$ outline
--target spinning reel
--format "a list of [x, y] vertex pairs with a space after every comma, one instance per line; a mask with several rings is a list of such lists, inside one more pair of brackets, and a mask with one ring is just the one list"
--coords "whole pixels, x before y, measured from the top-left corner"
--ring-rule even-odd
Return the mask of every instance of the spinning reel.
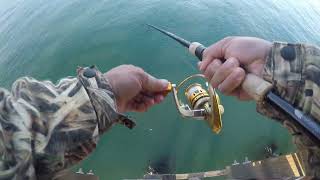
[[178, 97], [178, 93], [181, 87], [186, 84], [187, 81], [194, 78], [200, 78], [205, 79], [204, 75], [198, 74], [194, 75], [190, 76], [183, 80], [180, 84], [176, 85], [177, 84], [172, 84], [168, 87], [168, 91], [172, 91], [173, 95], [176, 105], [177, 109], [182, 116], [186, 118], [193, 118], [199, 120], [205, 120], [212, 131], [218, 134], [222, 128], [222, 124], [221, 115], [223, 114], [224, 110], [223, 106], [220, 104], [220, 100], [218, 95], [212, 87], [206, 82], [207, 89], [204, 89], [201, 84], [197, 83], [193, 83], [188, 86], [184, 91], [185, 96], [189, 102], [185, 105]]

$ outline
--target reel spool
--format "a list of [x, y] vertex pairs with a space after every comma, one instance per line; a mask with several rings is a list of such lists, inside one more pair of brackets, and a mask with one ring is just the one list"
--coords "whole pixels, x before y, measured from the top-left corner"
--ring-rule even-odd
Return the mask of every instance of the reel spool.
[[222, 128], [222, 124], [221, 115], [223, 114], [224, 110], [223, 106], [220, 104], [220, 100], [218, 95], [212, 87], [206, 83], [207, 89], [202, 88], [201, 84], [195, 83], [192, 84], [187, 87], [184, 92], [189, 104], [184, 104], [179, 100], [178, 95], [179, 89], [188, 81], [193, 78], [199, 77], [205, 79], [204, 75], [196, 74], [188, 77], [184, 80], [177, 86], [173, 83], [168, 90], [172, 90], [177, 109], [182, 116], [196, 119], [201, 120], [205, 120], [212, 131], [218, 134]]

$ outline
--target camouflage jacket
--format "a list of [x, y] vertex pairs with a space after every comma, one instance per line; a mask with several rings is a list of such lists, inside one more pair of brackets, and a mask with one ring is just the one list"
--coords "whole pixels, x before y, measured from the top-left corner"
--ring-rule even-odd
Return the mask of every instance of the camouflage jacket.
[[[307, 114], [311, 116], [320, 124], [320, 49], [315, 46], [304, 44], [294, 44], [275, 42], [268, 56], [266, 64], [264, 68], [263, 75], [264, 79], [272, 83], [277, 94], [279, 94], [284, 99]], [[303, 165], [307, 175], [320, 177], [320, 149], [306, 134], [302, 129], [293, 124], [289, 117], [281, 113], [267, 102], [263, 101], [257, 103], [257, 110], [264, 115], [277, 120], [285, 126], [293, 136], [293, 140], [296, 145], [299, 152], [303, 159]]]
[[116, 111], [115, 98], [107, 81], [95, 67], [89, 68], [78, 68], [78, 78], [68, 78], [62, 79], [56, 86], [48, 81], [38, 81], [32, 78], [25, 77], [17, 80], [13, 85], [10, 93], [4, 89], [0, 89], [0, 151], [1, 155], [0, 164], [0, 179], [21, 180], [50, 179], [57, 179], [63, 171], [86, 157], [95, 147], [99, 136], [108, 129], [115, 123], [121, 123], [132, 129], [134, 123]]
[[[11, 92], [0, 88], [0, 179], [26, 180], [59, 178], [63, 171], [86, 157], [95, 147], [99, 136], [115, 123], [123, 124], [130, 128], [134, 127], [134, 123], [116, 111], [115, 98], [107, 81], [97, 69], [93, 68], [79, 68], [77, 78], [64, 78], [56, 86], [48, 81], [38, 81], [34, 79], [25, 77], [18, 80], [13, 84]], [[320, 121], [320, 96], [318, 74], [320, 74], [320, 51], [317, 47], [298, 44], [275, 43], [268, 57], [263, 76], [266, 80], [272, 82], [278, 94], [291, 103], [316, 119]], [[259, 112], [274, 119], [276, 119], [289, 129], [298, 148], [305, 156], [304, 163], [307, 175], [320, 176], [320, 150], [299, 128], [295, 127], [287, 117], [265, 101], [258, 102], [257, 108]]]

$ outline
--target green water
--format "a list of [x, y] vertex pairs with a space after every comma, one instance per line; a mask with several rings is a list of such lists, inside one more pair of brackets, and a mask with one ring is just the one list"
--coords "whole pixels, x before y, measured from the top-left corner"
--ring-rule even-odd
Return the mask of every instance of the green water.
[[[191, 40], [196, 40], [208, 45], [226, 36], [233, 35], [241, 35], [262, 37], [271, 41], [275, 40], [295, 42], [306, 42], [320, 44], [320, 0], [267, 0], [263, 1], [251, 0], [174, 0], [106, 0], [86, 1], [68, 0], [36, 1], [0, 0], [0, 85], [8, 88], [16, 78], [26, 75], [54, 81], [66, 76], [74, 76], [77, 66], [84, 66], [95, 64], [104, 71], [121, 64], [132, 64], [142, 67], [148, 72], [160, 78], [166, 78], [173, 82], [181, 81], [186, 76], [197, 72], [195, 59], [176, 43], [160, 34], [147, 28], [144, 24], [150, 23], [164, 27]], [[262, 159], [264, 147], [273, 142], [279, 147], [279, 152], [286, 153], [293, 151], [293, 146], [287, 132], [280, 125], [257, 114], [253, 103], [238, 102], [233, 98], [222, 96], [221, 99], [225, 107], [225, 113], [223, 117], [224, 128], [220, 135], [213, 135], [204, 123], [182, 119], [174, 108], [173, 100], [170, 95], [164, 103], [143, 114], [131, 114], [137, 121], [137, 127], [130, 131], [118, 125], [102, 137], [96, 151], [80, 165], [87, 172], [90, 168], [103, 179], [140, 178], [146, 171], [147, 166], [151, 163], [166, 164], [171, 172], [181, 173], [221, 169], [235, 160], [242, 161], [246, 155], [251, 160]]]

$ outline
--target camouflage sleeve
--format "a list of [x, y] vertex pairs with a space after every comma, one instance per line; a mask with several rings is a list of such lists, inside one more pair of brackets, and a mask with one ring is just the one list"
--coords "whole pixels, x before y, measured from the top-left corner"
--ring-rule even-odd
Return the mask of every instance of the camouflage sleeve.
[[[263, 74], [264, 79], [272, 83], [277, 94], [294, 106], [300, 109], [305, 113], [311, 116], [320, 124], [320, 88], [319, 90], [320, 82], [320, 49], [315, 46], [304, 44], [294, 44], [275, 42], [267, 59]], [[299, 151], [306, 153], [306, 159], [305, 164], [308, 173], [320, 177], [320, 150], [316, 145], [300, 128], [293, 124], [288, 117], [266, 102], [257, 102], [257, 111], [282, 123], [289, 131], [292, 134], [294, 143], [296, 144]]]
[[84, 159], [95, 147], [99, 136], [115, 123], [122, 123], [131, 128], [135, 125], [124, 116], [116, 112], [114, 96], [108, 83], [99, 71], [95, 70], [95, 79], [90, 79], [83, 77], [82, 71], [79, 71], [78, 78], [65, 78], [55, 85], [48, 81], [38, 81], [32, 78], [25, 77], [18, 80], [13, 84], [11, 92], [0, 88], [0, 179], [28, 180], [29, 179], [51, 179], [62, 174], [64, 170]]

